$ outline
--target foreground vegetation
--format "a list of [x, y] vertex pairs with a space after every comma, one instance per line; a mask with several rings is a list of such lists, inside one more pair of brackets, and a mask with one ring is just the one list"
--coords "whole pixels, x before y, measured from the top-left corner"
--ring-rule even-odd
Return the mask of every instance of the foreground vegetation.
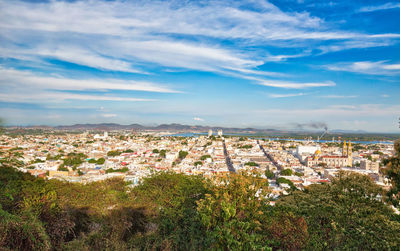
[[400, 245], [400, 219], [391, 209], [380, 200], [381, 191], [368, 177], [343, 173], [332, 184], [314, 185], [303, 191], [297, 191], [277, 201], [275, 206], [270, 206], [267, 199], [260, 199], [269, 193], [266, 181], [255, 177], [238, 175], [220, 178], [218, 186], [202, 177], [167, 173], [158, 174], [146, 179], [139, 187], [129, 188], [122, 180], [114, 179], [84, 185], [67, 183], [53, 180], [47, 181], [21, 173], [12, 168], [5, 167], [1, 169], [0, 246], [12, 250], [124, 250], [128, 249], [183, 250], [207, 250], [211, 249], [256, 250], [282, 249], [287, 250], [310, 249], [359, 249], [367, 247], [373, 249], [394, 249]]
[[121, 179], [114, 179], [86, 184], [67, 183], [55, 180], [44, 180], [18, 171], [12, 167], [4, 165], [0, 169], [0, 247], [5, 250], [273, 250], [321, 250], [332, 249], [343, 250], [352, 249], [397, 250], [400, 245], [400, 219], [390, 207], [390, 203], [398, 206], [399, 190], [399, 170], [400, 144], [396, 144], [397, 155], [386, 161], [387, 167], [385, 171], [392, 182], [393, 188], [388, 193], [384, 192], [366, 176], [346, 173], [342, 173], [330, 184], [312, 185], [303, 191], [294, 191], [278, 200], [274, 206], [270, 205], [268, 185], [267, 180], [251, 175], [234, 175], [219, 177], [211, 181], [199, 176], [189, 176], [172, 173], [160, 173], [146, 179], [137, 187], [131, 187]]

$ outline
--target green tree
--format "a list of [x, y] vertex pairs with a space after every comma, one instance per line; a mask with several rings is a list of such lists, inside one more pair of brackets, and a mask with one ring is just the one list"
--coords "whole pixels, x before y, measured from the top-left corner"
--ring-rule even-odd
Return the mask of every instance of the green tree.
[[255, 162], [249, 161], [251, 162], [247, 162], [244, 164], [248, 166], [255, 167], [259, 165]]
[[271, 171], [267, 169], [265, 172], [265, 176], [269, 179], [272, 179], [274, 177], [274, 173]]
[[166, 156], [166, 151], [167, 150], [164, 149], [160, 150], [159, 155], [160, 157], [165, 158]]
[[92, 163], [92, 164], [96, 163], [96, 160], [92, 158], [92, 159], [89, 160], [88, 163]]
[[99, 158], [96, 162], [96, 164], [101, 165], [103, 165], [105, 163], [105, 159], [103, 158]]
[[394, 156], [390, 158], [384, 160], [383, 163], [386, 166], [383, 170], [383, 172], [390, 181], [391, 183], [391, 187], [387, 193], [387, 198], [390, 203], [394, 206], [398, 208], [400, 208], [400, 139], [398, 139], [394, 144]]
[[187, 158], [185, 157], [189, 154], [188, 153], [187, 151], [179, 151], [179, 159], [181, 159], [181, 160], [185, 158]]
[[281, 170], [280, 174], [284, 176], [291, 176], [293, 173], [294, 172], [290, 169], [285, 169]]
[[205, 155], [202, 155], [200, 158], [200, 160], [204, 160], [203, 161], [207, 159], [207, 158], [211, 158], [211, 155], [207, 155], [209, 154]]
[[276, 203], [277, 208], [282, 207], [293, 212], [297, 215], [304, 217], [306, 221], [309, 234], [309, 240], [307, 249], [314, 250], [326, 249], [331, 250], [336, 249], [340, 250], [361, 249], [366, 247], [376, 250], [389, 250], [394, 249], [400, 245], [400, 223], [398, 217], [395, 216], [393, 210], [383, 203], [381, 199], [382, 190], [367, 176], [356, 174], [340, 172], [337, 178], [333, 180], [331, 184], [312, 185], [306, 188], [305, 191], [297, 191], [293, 192], [288, 196], [282, 198]]

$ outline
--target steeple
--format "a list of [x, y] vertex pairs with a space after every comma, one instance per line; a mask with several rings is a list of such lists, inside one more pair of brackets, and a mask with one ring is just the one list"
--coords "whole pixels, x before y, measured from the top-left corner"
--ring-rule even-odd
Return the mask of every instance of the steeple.
[[346, 143], [346, 142], [344, 139], [342, 151], [342, 156], [348, 156], [348, 151]]
[[348, 147], [347, 151], [348, 150], [347, 156], [348, 158], [348, 162], [349, 166], [352, 166], [352, 148], [351, 141], [349, 141]]

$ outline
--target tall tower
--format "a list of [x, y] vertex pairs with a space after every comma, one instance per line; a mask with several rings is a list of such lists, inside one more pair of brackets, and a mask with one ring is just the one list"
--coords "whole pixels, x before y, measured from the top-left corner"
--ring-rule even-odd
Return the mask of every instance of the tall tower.
[[342, 156], [347, 156], [348, 152], [347, 145], [346, 146], [346, 142], [344, 139], [342, 151]]
[[349, 166], [352, 166], [352, 148], [351, 141], [349, 141], [348, 147], [347, 151], [348, 150], [347, 154]]
[[208, 132], [208, 137], [211, 137], [213, 133], [212, 129], [211, 128]]

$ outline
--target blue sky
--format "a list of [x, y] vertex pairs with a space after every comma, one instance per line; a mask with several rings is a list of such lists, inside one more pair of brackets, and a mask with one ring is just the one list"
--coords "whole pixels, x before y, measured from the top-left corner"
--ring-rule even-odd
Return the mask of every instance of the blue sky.
[[331, 129], [365, 130], [375, 132], [399, 132], [400, 102], [400, 1], [311, 1], [305, 0], [253, 1], [11, 1], [0, 1], [0, 113], [8, 125], [50, 125], [110, 122], [125, 124], [138, 123], [149, 125], [172, 123], [243, 127], [294, 129], [298, 123], [324, 122]]

